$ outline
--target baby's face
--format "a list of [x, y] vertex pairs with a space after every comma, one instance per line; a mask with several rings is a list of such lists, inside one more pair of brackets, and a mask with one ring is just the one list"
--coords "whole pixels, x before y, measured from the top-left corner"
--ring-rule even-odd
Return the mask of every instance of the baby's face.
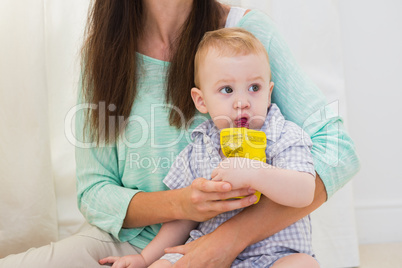
[[270, 67], [266, 55], [262, 54], [250, 54], [231, 56], [221, 56], [212, 48], [203, 60], [199, 69], [199, 73], [200, 89], [206, 108], [215, 124], [220, 129], [234, 127], [246, 127], [252, 129], [259, 130], [262, 126], [265, 120], [267, 114], [267, 110], [271, 102], [271, 95], [273, 84], [270, 80]]

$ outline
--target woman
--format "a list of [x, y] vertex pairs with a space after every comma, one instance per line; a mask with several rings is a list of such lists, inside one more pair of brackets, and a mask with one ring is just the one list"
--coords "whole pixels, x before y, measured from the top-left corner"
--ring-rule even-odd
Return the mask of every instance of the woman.
[[[319, 112], [327, 105], [324, 96], [301, 72], [269, 18], [260, 12], [251, 11], [238, 17], [229, 7], [212, 0], [95, 0], [88, 24], [87, 38], [83, 50], [83, 93], [79, 101], [93, 104], [92, 108], [76, 115], [77, 138], [95, 146], [76, 149], [78, 203], [81, 211], [88, 221], [96, 227], [88, 231], [47, 246], [0, 260], [0, 267], [91, 267], [96, 266], [99, 259], [111, 255], [127, 255], [137, 253], [156, 235], [161, 223], [177, 219], [206, 220], [226, 211], [246, 207], [244, 211], [222, 225], [215, 231], [187, 245], [169, 250], [186, 255], [175, 265], [179, 267], [228, 267], [239, 253], [248, 245], [274, 234], [317, 208], [356, 173], [359, 165], [352, 142], [343, 128], [341, 118], [322, 119]], [[249, 198], [232, 201], [221, 201], [231, 197], [248, 194], [247, 190], [230, 191], [230, 185], [199, 178], [189, 188], [167, 191], [162, 181], [175, 157], [188, 143], [188, 135], [184, 128], [192, 129], [203, 120], [196, 113], [191, 101], [190, 90], [193, 86], [193, 58], [198, 42], [206, 31], [222, 28], [226, 26], [242, 26], [261, 40], [270, 55], [272, 76], [276, 89], [272, 98], [287, 118], [301, 126], [311, 137], [314, 144], [313, 152], [317, 174], [314, 202], [308, 207], [299, 209], [280, 206], [263, 197], [257, 205], [251, 206], [253, 200]]]

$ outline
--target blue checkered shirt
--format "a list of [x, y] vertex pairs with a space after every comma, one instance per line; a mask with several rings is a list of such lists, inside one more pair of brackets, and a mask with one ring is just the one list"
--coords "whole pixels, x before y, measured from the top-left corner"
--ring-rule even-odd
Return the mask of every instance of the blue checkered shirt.
[[[315, 176], [312, 154], [310, 152], [312, 145], [310, 138], [300, 127], [284, 118], [276, 104], [271, 104], [266, 119], [261, 129], [266, 133], [267, 139], [266, 155], [268, 164], [285, 169], [309, 173]], [[170, 189], [182, 188], [190, 185], [195, 178], [202, 177], [211, 180], [211, 173], [218, 165], [221, 159], [219, 152], [220, 148], [220, 133], [211, 119], [199, 125], [192, 133], [193, 142], [188, 145], [179, 155], [172, 166], [168, 174], [163, 181]], [[298, 252], [314, 256], [311, 244], [311, 228], [310, 217], [307, 216], [270, 237], [248, 247], [236, 258], [231, 267], [270, 267], [275, 261], [284, 256]], [[221, 224], [241, 211], [242, 209], [223, 213], [205, 222], [200, 223], [197, 229], [191, 232], [189, 242], [213, 231]], [[177, 261], [181, 254], [167, 254], [163, 258], [169, 260], [173, 263]]]

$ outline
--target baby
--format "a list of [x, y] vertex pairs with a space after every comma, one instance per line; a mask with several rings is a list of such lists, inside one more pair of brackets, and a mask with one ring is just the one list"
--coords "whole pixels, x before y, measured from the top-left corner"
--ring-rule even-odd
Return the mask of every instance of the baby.
[[[285, 120], [278, 107], [270, 102], [274, 84], [271, 80], [271, 75], [268, 55], [262, 43], [250, 33], [240, 28], [226, 28], [207, 33], [199, 45], [195, 59], [195, 87], [191, 89], [191, 95], [198, 112], [209, 113], [211, 119], [198, 126], [192, 133], [193, 142], [180, 153], [163, 182], [172, 190], [190, 185], [195, 178], [201, 177], [218, 181], [227, 181], [232, 185], [232, 189], [248, 188], [257, 190], [274, 202], [287, 206], [300, 207], [308, 206], [313, 201], [315, 186], [315, 172], [311, 152], [312, 142], [307, 134], [295, 124]], [[319, 267], [312, 249], [311, 240], [311, 225], [309, 215], [272, 236], [251, 245], [238, 255], [231, 267]], [[114, 263], [113, 267], [170, 267], [183, 256], [179, 254], [164, 254], [165, 248], [183, 244], [188, 237], [187, 243], [213, 231], [221, 224], [242, 210], [233, 210], [219, 215], [205, 222], [199, 223], [186, 220], [180, 220], [164, 223], [159, 233], [140, 254], [121, 257], [110, 257], [100, 260], [101, 264]], [[242, 127], [265, 132], [267, 138], [266, 163], [244, 158], [225, 158], [221, 152], [219, 133], [223, 128]]]

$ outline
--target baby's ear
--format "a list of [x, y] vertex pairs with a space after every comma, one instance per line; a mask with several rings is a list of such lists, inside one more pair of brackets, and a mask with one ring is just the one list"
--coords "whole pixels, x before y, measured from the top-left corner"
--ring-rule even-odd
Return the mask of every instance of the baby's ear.
[[269, 87], [270, 94], [271, 96], [272, 92], [274, 86], [274, 82], [271, 81], [269, 84]]
[[194, 86], [191, 90], [191, 96], [196, 107], [198, 111], [205, 114], [206, 113], [208, 113], [207, 107], [206, 106], [204, 100], [203, 94], [201, 90], [195, 87]]
[[269, 99], [271, 102], [271, 97], [274, 85], [274, 82], [271, 81], [269, 84]]

